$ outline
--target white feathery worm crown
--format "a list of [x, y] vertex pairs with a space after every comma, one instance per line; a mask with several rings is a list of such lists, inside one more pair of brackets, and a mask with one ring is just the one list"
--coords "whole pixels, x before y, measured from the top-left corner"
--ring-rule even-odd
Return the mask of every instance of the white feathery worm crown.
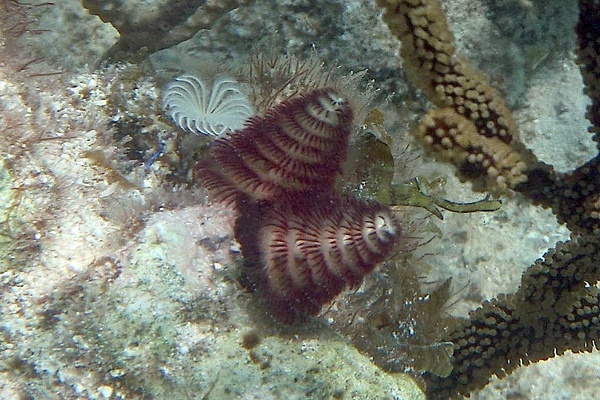
[[211, 155], [213, 159], [206, 163], [200, 162], [195, 169], [207, 188], [212, 191], [216, 199], [224, 201], [234, 201], [236, 194], [242, 193], [256, 200], [272, 200], [292, 193], [304, 191], [331, 192], [342, 169], [341, 165], [346, 157], [349, 137], [352, 131], [353, 112], [345, 98], [331, 88], [313, 90], [303, 95], [294, 97], [284, 101], [261, 116], [251, 118], [242, 130], [218, 139], [212, 145]]
[[244, 93], [240, 90], [238, 82], [224, 75], [220, 75], [215, 78], [211, 86], [207, 85], [203, 80], [191, 75], [184, 75], [177, 78], [167, 86], [163, 96], [163, 106], [171, 119], [182, 129], [195, 134], [202, 134], [210, 136], [217, 136], [243, 128], [244, 124], [254, 113], [253, 109]]

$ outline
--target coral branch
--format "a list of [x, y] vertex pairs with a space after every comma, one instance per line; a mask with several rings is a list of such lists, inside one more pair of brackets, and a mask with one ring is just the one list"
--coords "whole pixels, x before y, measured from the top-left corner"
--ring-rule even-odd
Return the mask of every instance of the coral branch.
[[[516, 126], [497, 92], [489, 86], [487, 80], [466, 61], [455, 57], [452, 36], [449, 32], [438, 0], [379, 0], [385, 9], [384, 18], [393, 34], [402, 41], [402, 52], [409, 75], [439, 108], [430, 111], [422, 120], [417, 136], [440, 157], [457, 165], [463, 175], [473, 180], [486, 174], [488, 189], [515, 189], [528, 197], [535, 203], [551, 208], [561, 222], [565, 223], [575, 235], [570, 242], [560, 244], [548, 252], [524, 273], [519, 290], [512, 295], [501, 295], [470, 314], [470, 318], [455, 328], [444, 338], [454, 343], [453, 370], [448, 377], [426, 375], [428, 393], [431, 399], [446, 399], [470, 393], [485, 386], [493, 375], [503, 377], [521, 366], [563, 354], [567, 350], [578, 352], [594, 350], [600, 337], [600, 293], [596, 285], [600, 278], [600, 154], [568, 174], [558, 174], [552, 166], [539, 163], [516, 139]], [[577, 28], [580, 48], [578, 57], [586, 90], [593, 103], [588, 108], [587, 117], [592, 124], [590, 130], [600, 147], [600, 2], [596, 0], [580, 0], [580, 18]]]
[[453, 372], [446, 378], [428, 376], [428, 391], [431, 399], [447, 399], [458, 394], [465, 395], [486, 385], [493, 374], [502, 377], [521, 366], [563, 354], [567, 350], [578, 352], [594, 350], [596, 341], [600, 339], [600, 294], [596, 286], [591, 286], [586, 282], [596, 282], [600, 276], [600, 234], [596, 233], [568, 243], [563, 243], [548, 252], [523, 274], [522, 285], [516, 294], [499, 297], [471, 313], [469, 321], [451, 333], [449, 339], [454, 343]]
[[524, 172], [529, 155], [518, 141], [518, 129], [500, 94], [490, 84], [487, 78], [467, 61], [456, 56], [453, 38], [438, 0], [380, 0], [379, 4], [385, 9], [383, 18], [390, 30], [402, 43], [402, 54], [405, 68], [412, 81], [424, 91], [432, 102], [439, 108], [431, 111], [424, 117], [416, 134], [426, 146], [439, 157], [456, 165], [463, 177], [482, 180], [476, 189], [503, 192], [526, 180]]

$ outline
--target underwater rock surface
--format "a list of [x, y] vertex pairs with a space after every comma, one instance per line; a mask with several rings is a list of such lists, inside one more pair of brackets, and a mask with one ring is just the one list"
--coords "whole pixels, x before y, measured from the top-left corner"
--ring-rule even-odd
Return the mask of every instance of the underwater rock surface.
[[[421, 399], [425, 397], [409, 376], [384, 373], [329, 326], [327, 318], [317, 317], [301, 326], [281, 328], [263, 314], [259, 300], [238, 285], [241, 257], [233, 236], [233, 212], [208, 202], [202, 187], [190, 185], [186, 169], [208, 144], [177, 132], [160, 109], [160, 92], [171, 76], [198, 68], [199, 61], [214, 57], [235, 71], [256, 44], [295, 54], [313, 54], [348, 71], [368, 68], [381, 96], [403, 105], [398, 111], [381, 101], [387, 125], [396, 127], [394, 147], [404, 148], [411, 125], [427, 107], [423, 98], [408, 84], [397, 60], [398, 46], [379, 19], [374, 2], [325, 0], [316, 13], [307, 1], [255, 1], [214, 18], [187, 41], [148, 56], [139, 66], [103, 59], [120, 37], [114, 26], [87, 12], [79, 0], [64, 0], [51, 5], [36, 1], [2, 3], [0, 46], [0, 223], [0, 397], [53, 399], [186, 398], [227, 399], [331, 398], [350, 399]], [[584, 108], [588, 101], [581, 93], [581, 77], [569, 51], [568, 18], [561, 18], [547, 37], [543, 28], [557, 19], [537, 2], [498, 1], [513, 10], [515, 27], [524, 19], [532, 29], [527, 32], [500, 27], [493, 16], [507, 14], [484, 0], [455, 0], [444, 2], [461, 51], [482, 65], [507, 93], [525, 143], [566, 170], [574, 161], [588, 158], [594, 147], [575, 133], [585, 131]], [[516, 289], [522, 269], [569, 233], [549, 212], [513, 199], [493, 214], [445, 214], [444, 222], [435, 222], [442, 233], [426, 248], [429, 282], [453, 277], [457, 302], [448, 312], [464, 316], [484, 299]], [[524, 368], [504, 380], [497, 380], [473, 397], [479, 399], [521, 398], [593, 398], [599, 386], [597, 353], [563, 357]], [[444, 196], [465, 200], [478, 199], [469, 186], [458, 181], [447, 166], [434, 163], [412, 144], [415, 154], [414, 175], [447, 178]], [[555, 9], [575, 19], [576, 7], [569, 1]], [[27, 30], [13, 28], [23, 15]], [[162, 2], [144, 1], [148, 9]]]

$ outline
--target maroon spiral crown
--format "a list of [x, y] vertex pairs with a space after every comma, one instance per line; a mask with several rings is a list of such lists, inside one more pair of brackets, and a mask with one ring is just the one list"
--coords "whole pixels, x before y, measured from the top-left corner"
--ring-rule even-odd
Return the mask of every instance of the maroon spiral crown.
[[245, 261], [245, 275], [252, 286], [257, 288], [268, 298], [272, 313], [285, 321], [290, 321], [303, 314], [317, 315], [323, 305], [330, 302], [346, 287], [356, 287], [362, 283], [364, 276], [372, 272], [375, 266], [387, 257], [401, 235], [401, 227], [389, 208], [376, 202], [338, 197], [321, 199], [302, 199], [294, 203], [264, 203], [254, 206], [254, 210], [246, 213], [236, 222], [236, 236], [241, 243]]
[[259, 290], [268, 301], [272, 313], [288, 323], [298, 316], [317, 314], [324, 304], [332, 301], [344, 288], [358, 286], [372, 270], [390, 254], [401, 234], [400, 225], [389, 208], [376, 202], [341, 196], [335, 190], [335, 183], [342, 171], [342, 165], [347, 155], [349, 138], [352, 128], [353, 112], [347, 100], [334, 89], [324, 88], [286, 100], [263, 115], [252, 118], [243, 129], [213, 141], [209, 159], [199, 162], [195, 171], [215, 200], [236, 203], [238, 213], [234, 235], [241, 245], [244, 261], [244, 281], [250, 288]]
[[198, 163], [195, 171], [216, 200], [230, 202], [237, 200], [240, 194], [244, 194], [255, 200], [278, 200], [287, 194], [304, 191], [332, 192], [335, 181], [341, 172], [341, 166], [346, 157], [349, 137], [352, 127], [353, 113], [348, 101], [333, 88], [315, 89], [307, 94], [286, 100], [263, 115], [251, 118], [243, 129], [218, 139], [212, 144], [211, 159]]

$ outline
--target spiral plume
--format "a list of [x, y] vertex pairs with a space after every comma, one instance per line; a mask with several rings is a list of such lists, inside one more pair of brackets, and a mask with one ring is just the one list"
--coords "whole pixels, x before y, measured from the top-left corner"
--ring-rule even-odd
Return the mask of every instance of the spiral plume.
[[353, 111], [345, 97], [332, 88], [313, 90], [303, 95], [286, 100], [263, 115], [252, 118], [241, 131], [226, 135], [213, 142], [210, 157], [197, 165], [196, 172], [215, 200], [235, 203], [238, 211], [234, 235], [241, 246], [244, 257], [244, 283], [252, 289], [258, 290], [268, 301], [270, 312], [282, 321], [291, 322], [301, 315], [315, 315], [345, 288], [358, 286], [376, 265], [388, 257], [401, 235], [401, 228], [390, 208], [376, 202], [338, 195], [334, 187], [347, 154], [349, 138], [352, 128]]
[[195, 134], [202, 134], [212, 136], [219, 136], [226, 132], [243, 127], [246, 120], [254, 114], [252, 107], [236, 81], [224, 75], [217, 76], [211, 86], [206, 84], [203, 80], [191, 75], [184, 75], [177, 78], [167, 86], [163, 99], [163, 106], [174, 122], [182, 129]]
[[363, 278], [388, 256], [401, 236], [401, 227], [389, 208], [376, 202], [340, 197], [320, 198], [301, 198], [292, 203], [264, 203], [246, 206], [244, 212], [236, 224], [236, 238], [241, 242], [245, 266], [245, 276], [251, 287], [259, 289], [268, 300], [271, 312], [284, 321], [292, 321], [299, 315], [316, 315], [323, 305], [329, 303], [346, 287], [356, 287], [362, 283]]
[[326, 193], [332, 191], [336, 180], [341, 172], [341, 166], [346, 157], [349, 137], [352, 128], [353, 112], [347, 100], [334, 89], [326, 88], [311, 91], [306, 94], [289, 99], [268, 111], [262, 116], [251, 118], [242, 130], [218, 139], [212, 144], [211, 159], [199, 163], [196, 167], [196, 173], [217, 201], [234, 202], [242, 193], [254, 200], [274, 200], [283, 198], [287, 194], [306, 191]]

